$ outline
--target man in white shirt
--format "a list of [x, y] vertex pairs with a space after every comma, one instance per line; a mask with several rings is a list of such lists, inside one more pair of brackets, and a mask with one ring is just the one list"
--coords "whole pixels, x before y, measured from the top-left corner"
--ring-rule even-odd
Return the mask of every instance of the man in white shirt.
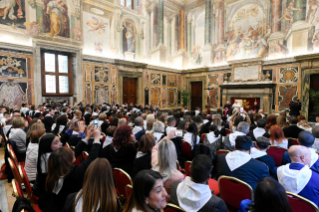
[[201, 113], [201, 108], [200, 107], [196, 107], [195, 110], [195, 116], [202, 114]]
[[249, 131], [249, 124], [247, 122], [243, 121], [238, 124], [236, 131], [226, 136], [224, 142], [224, 148], [231, 151], [234, 151], [234, 147], [236, 142], [235, 142], [237, 137], [240, 136], [246, 136]]
[[166, 132], [167, 136], [168, 134], [171, 130], [176, 129], [175, 124], [176, 126], [176, 119], [173, 117], [169, 117], [167, 120], [167, 124], [168, 126], [166, 128]]

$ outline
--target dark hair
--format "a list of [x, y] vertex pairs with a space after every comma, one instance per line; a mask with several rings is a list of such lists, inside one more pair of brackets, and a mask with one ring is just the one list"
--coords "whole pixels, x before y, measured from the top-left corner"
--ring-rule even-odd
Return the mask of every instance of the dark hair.
[[246, 136], [237, 136], [237, 138], [235, 140], [235, 144], [236, 150], [241, 150], [248, 151], [252, 145], [252, 139], [251, 141], [250, 137]]
[[220, 133], [217, 126], [215, 125], [210, 125], [209, 127], [209, 131], [214, 132], [216, 138], [217, 137], [218, 137]]
[[298, 120], [296, 116], [290, 116], [289, 121], [290, 124], [297, 124], [298, 122]]
[[261, 128], [265, 128], [266, 124], [266, 120], [262, 119], [258, 119], [260, 120], [257, 120], [257, 127]]
[[182, 130], [184, 130], [185, 126], [187, 122], [184, 120], [180, 120], [177, 126], [177, 129]]
[[198, 133], [197, 125], [193, 122], [189, 124], [187, 131], [188, 132], [192, 133], [192, 146], [194, 146], [196, 144]]
[[288, 199], [286, 192], [282, 185], [272, 178], [271, 177], [267, 177], [261, 180], [260, 180], [256, 187], [254, 194], [254, 202], [248, 209], [249, 211], [258, 212], [291, 212], [291, 208]]
[[314, 144], [315, 138], [311, 133], [306, 131], [303, 131], [299, 133], [298, 137], [300, 145], [307, 147], [311, 147]]
[[54, 133], [56, 136], [59, 132], [60, 126], [65, 126], [63, 130], [63, 132], [66, 128], [67, 120], [68, 120], [66, 116], [64, 115], [61, 116], [57, 119], [56, 126], [52, 133]]
[[124, 212], [131, 212], [134, 207], [138, 210], [142, 210], [144, 212], [151, 212], [153, 211], [146, 203], [144, 198], [149, 197], [150, 193], [152, 190], [157, 180], [162, 179], [162, 177], [158, 172], [151, 170], [141, 170], [135, 177], [133, 183], [134, 186], [132, 192], [131, 196], [130, 196], [127, 204], [123, 211]]
[[256, 143], [259, 149], [263, 150], [267, 148], [268, 148], [268, 147], [270, 144], [269, 140], [267, 140], [269, 139], [263, 136], [259, 136], [261, 137], [256, 138]]
[[194, 122], [197, 123], [202, 123], [203, 121], [202, 117], [199, 115], [198, 115], [194, 117]]
[[119, 120], [118, 117], [112, 117], [111, 121], [110, 122], [110, 126], [116, 126], [117, 128]]
[[212, 166], [212, 164], [211, 160], [208, 156], [203, 154], [198, 154], [193, 160], [191, 166], [191, 176], [194, 182], [197, 183], [201, 183], [209, 179]]
[[149, 133], [146, 133], [148, 134], [144, 134], [140, 139], [139, 142], [138, 151], [140, 151], [144, 153], [151, 152], [153, 147], [155, 146], [155, 138], [153, 134]]
[[117, 128], [116, 126], [111, 126], [107, 128], [106, 133], [107, 136], [113, 137], [115, 132]]
[[167, 124], [170, 126], [172, 126], [176, 120], [174, 117], [169, 117], [167, 120]]
[[[52, 152], [51, 145], [53, 141], [56, 136], [52, 133], [47, 133], [40, 138], [40, 139], [38, 151], [37, 170], [37, 173], [40, 173], [40, 175], [39, 175], [40, 177], [44, 170], [41, 169], [41, 157], [42, 159], [42, 160], [46, 161], [46, 153], [50, 153]], [[44, 168], [46, 168], [45, 172], [46, 171], [49, 169], [46, 167]], [[48, 165], [45, 162], [45, 166]]]
[[238, 126], [239, 123], [245, 120], [243, 118], [242, 116], [236, 116], [234, 120], [234, 124], [232, 125], [237, 126]]
[[121, 125], [123, 126], [118, 127], [114, 134], [113, 143], [112, 141], [112, 146], [116, 148], [116, 149], [120, 149], [121, 146], [130, 142], [130, 137], [132, 133], [132, 128], [130, 126], [126, 125]]

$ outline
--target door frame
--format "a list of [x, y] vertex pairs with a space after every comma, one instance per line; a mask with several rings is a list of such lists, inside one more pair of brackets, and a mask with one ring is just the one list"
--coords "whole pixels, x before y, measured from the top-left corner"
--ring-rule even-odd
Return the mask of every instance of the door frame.
[[118, 100], [119, 104], [123, 104], [123, 79], [124, 77], [129, 78], [137, 78], [137, 101], [136, 99], [137, 104], [142, 104], [143, 102], [143, 73], [133, 72], [122, 71], [118, 71]]
[[[202, 83], [202, 107], [205, 107], [206, 103], [206, 82], [207, 84], [206, 74], [205, 76], [197, 77], [186, 77], [186, 90], [191, 92], [191, 82], [197, 82], [201, 81]], [[191, 97], [187, 105], [187, 106], [190, 111], [191, 106]], [[203, 111], [203, 108], [202, 109]]]

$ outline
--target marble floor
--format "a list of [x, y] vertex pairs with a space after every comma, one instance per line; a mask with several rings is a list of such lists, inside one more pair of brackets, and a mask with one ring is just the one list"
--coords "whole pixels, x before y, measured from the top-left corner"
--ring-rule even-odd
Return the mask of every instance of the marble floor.
[[[7, 180], [0, 180], [0, 210], [3, 212], [11, 212], [15, 201], [17, 199], [13, 196], [12, 195], [12, 190], [13, 192], [12, 184], [7, 182]], [[0, 149], [0, 166], [3, 162], [4, 164], [4, 149], [2, 146]]]

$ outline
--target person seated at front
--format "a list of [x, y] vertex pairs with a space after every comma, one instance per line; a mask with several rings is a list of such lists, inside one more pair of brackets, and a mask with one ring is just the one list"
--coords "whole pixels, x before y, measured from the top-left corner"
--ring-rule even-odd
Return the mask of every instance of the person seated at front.
[[189, 212], [202, 211], [226, 212], [227, 210], [226, 206], [223, 200], [213, 194], [209, 187], [208, 182], [210, 178], [210, 174], [212, 165], [211, 160], [207, 155], [200, 154], [195, 157], [192, 162], [191, 167], [191, 177], [187, 176], [183, 182], [173, 182], [171, 189], [171, 202], [176, 205], [180, 206], [184, 210]]
[[132, 133], [135, 137], [138, 142], [139, 140], [141, 137], [141, 136], [145, 134], [145, 130], [143, 129], [144, 123], [143, 118], [141, 117], [137, 117], [135, 120], [135, 125], [133, 129], [132, 128]]
[[168, 135], [171, 130], [176, 129], [175, 125], [176, 127], [176, 119], [173, 117], [169, 117], [167, 120], [166, 135]]
[[264, 163], [254, 159], [249, 155], [251, 150], [252, 142], [249, 136], [237, 136], [235, 143], [235, 151], [225, 154], [220, 154], [217, 158], [217, 177], [224, 175], [229, 176], [235, 177], [247, 183], [253, 188], [254, 190], [258, 182], [258, 181], [270, 175], [269, 174], [268, 168]]
[[[319, 162], [318, 155], [316, 152], [317, 150], [312, 147], [314, 143], [315, 139], [315, 138], [310, 132], [304, 131], [299, 133], [298, 140], [300, 145], [303, 146], [307, 147], [310, 151], [311, 155], [311, 161], [310, 166], [309, 166], [311, 170], [318, 173], [319, 175]], [[285, 152], [282, 159], [282, 165], [284, 165], [291, 162], [288, 152]]]
[[268, 166], [269, 170], [269, 172], [272, 176], [276, 176], [276, 172], [277, 168], [274, 161], [273, 157], [267, 155], [267, 150], [269, 146], [269, 142], [268, 138], [261, 136], [262, 137], [258, 137], [256, 143], [258, 148], [252, 147], [251, 150], [250, 155], [251, 157], [264, 163]]
[[232, 151], [234, 150], [235, 142], [236, 138], [239, 136], [246, 136], [246, 135], [249, 131], [249, 124], [246, 122], [243, 121], [238, 124], [236, 131], [226, 136], [224, 142], [224, 149], [226, 149]]
[[248, 134], [248, 136], [250, 136], [253, 141], [256, 141], [258, 137], [260, 137], [264, 135], [266, 131], [265, 132], [266, 120], [262, 119], [259, 119], [257, 122], [257, 126], [254, 130], [250, 130]]
[[269, 138], [271, 145], [278, 146], [282, 147], [287, 149], [288, 147], [288, 141], [284, 135], [283, 131], [281, 127], [277, 125], [272, 125], [270, 129], [270, 138]]
[[184, 134], [183, 139], [185, 141], [189, 143], [192, 149], [194, 148], [195, 144], [198, 144], [200, 140], [200, 137], [198, 135], [198, 130], [197, 125], [193, 122], [191, 123], [190, 123], [187, 129], [187, 132]]
[[288, 153], [292, 163], [282, 166], [277, 169], [278, 180], [281, 185], [285, 188], [285, 190], [299, 195], [303, 197], [308, 199], [318, 206], [319, 200], [319, 186], [318, 182], [319, 178], [319, 174], [313, 171], [309, 168], [311, 161], [311, 155], [310, 151], [307, 147], [299, 145], [294, 145], [289, 148]]
[[304, 130], [300, 128], [297, 126], [298, 120], [296, 116], [290, 116], [289, 119], [289, 127], [287, 127], [283, 129], [284, 135], [287, 138], [298, 138], [299, 133]]

